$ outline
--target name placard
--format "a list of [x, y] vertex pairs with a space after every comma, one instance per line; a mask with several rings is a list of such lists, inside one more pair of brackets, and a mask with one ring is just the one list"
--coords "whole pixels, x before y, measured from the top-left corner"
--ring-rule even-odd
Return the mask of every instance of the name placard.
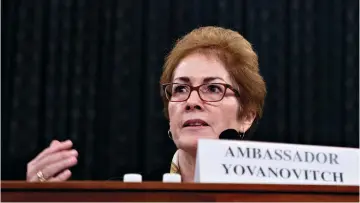
[[198, 147], [195, 174], [195, 182], [204, 183], [227, 183], [282, 184], [325, 185], [352, 185], [359, 186], [359, 149], [353, 148], [329, 147], [321, 146], [289, 144], [262, 142], [221, 140], [205, 139], [198, 140]]

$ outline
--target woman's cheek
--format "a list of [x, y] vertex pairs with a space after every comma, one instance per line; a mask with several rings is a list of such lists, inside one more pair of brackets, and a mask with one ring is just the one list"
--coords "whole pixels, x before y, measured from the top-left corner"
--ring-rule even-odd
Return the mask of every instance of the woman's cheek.
[[179, 113], [176, 112], [176, 106], [172, 104], [169, 104], [168, 109], [169, 117], [170, 127], [170, 131], [173, 137], [174, 138], [178, 137], [179, 132], [180, 130], [178, 126], [179, 126], [179, 121], [180, 123], [179, 116], [180, 118]]

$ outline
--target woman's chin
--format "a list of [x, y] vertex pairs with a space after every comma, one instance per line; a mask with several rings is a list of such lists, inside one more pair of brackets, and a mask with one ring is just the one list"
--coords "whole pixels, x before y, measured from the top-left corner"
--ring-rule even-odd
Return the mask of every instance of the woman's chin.
[[215, 138], [219, 137], [218, 136], [214, 134], [213, 130], [208, 126], [199, 126], [197, 127], [187, 127], [182, 129], [180, 133], [180, 139], [181, 139], [187, 142], [193, 143], [193, 142], [197, 143], [198, 140], [202, 138], [210, 139]]
[[212, 127], [206, 126], [196, 126], [192, 127], [186, 127], [181, 129], [180, 136], [192, 139], [206, 138], [210, 137], [214, 137], [214, 133], [211, 128]]
[[202, 138], [207, 139], [216, 139], [216, 137], [212, 134], [214, 133], [207, 132], [209, 133], [203, 132], [199, 132], [197, 133], [185, 133], [181, 134], [181, 135], [177, 141], [178, 143], [178, 148], [182, 149], [191, 153], [196, 153], [198, 142], [198, 140]]
[[197, 150], [197, 140], [182, 140], [180, 141], [179, 139], [179, 143], [177, 145], [178, 149], [182, 150], [194, 156], [196, 156]]

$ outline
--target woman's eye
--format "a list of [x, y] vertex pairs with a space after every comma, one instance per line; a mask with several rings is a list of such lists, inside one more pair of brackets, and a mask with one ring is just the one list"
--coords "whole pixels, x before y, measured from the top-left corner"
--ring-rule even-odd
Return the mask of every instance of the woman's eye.
[[187, 87], [184, 85], [176, 85], [178, 86], [174, 86], [173, 89], [173, 93], [177, 93], [186, 92], [187, 91]]
[[207, 86], [207, 91], [208, 91], [212, 93], [221, 93], [223, 92], [222, 88], [223, 89], [220, 85], [211, 84]]

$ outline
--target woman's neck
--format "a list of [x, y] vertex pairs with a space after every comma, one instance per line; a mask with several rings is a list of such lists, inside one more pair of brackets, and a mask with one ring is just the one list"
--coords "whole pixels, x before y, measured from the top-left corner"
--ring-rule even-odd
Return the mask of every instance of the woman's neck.
[[196, 161], [196, 157], [182, 150], [179, 150], [179, 166], [181, 173], [183, 183], [184, 182], [193, 182], [194, 180], [195, 167]]

